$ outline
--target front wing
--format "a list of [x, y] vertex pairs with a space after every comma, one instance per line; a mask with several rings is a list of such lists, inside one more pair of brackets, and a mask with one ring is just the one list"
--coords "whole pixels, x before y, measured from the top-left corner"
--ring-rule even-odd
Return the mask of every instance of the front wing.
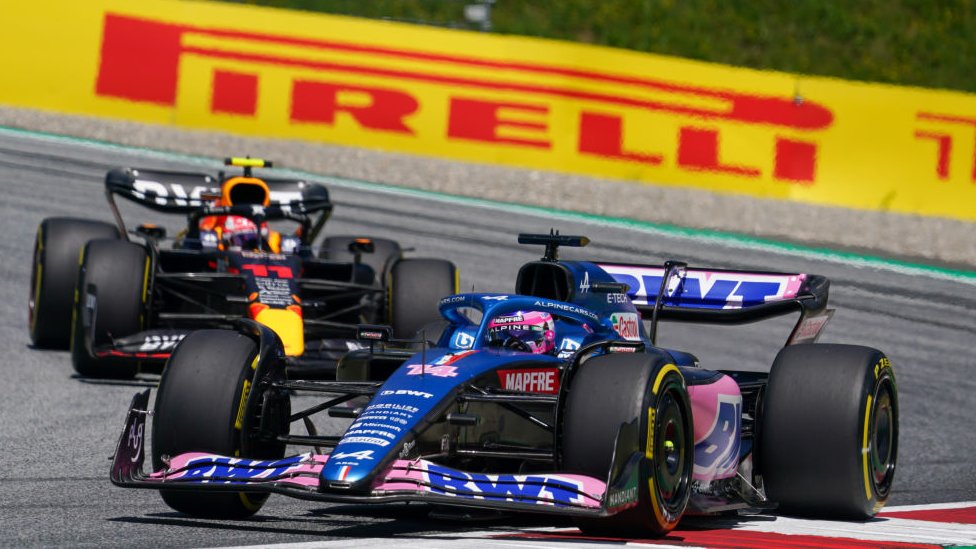
[[147, 390], [134, 396], [113, 461], [110, 480], [118, 486], [170, 490], [278, 493], [301, 499], [347, 503], [376, 503], [415, 501], [461, 506], [594, 517], [608, 516], [637, 505], [637, 487], [641, 453], [631, 453], [624, 464], [610, 468], [618, 473], [610, 483], [588, 476], [562, 473], [506, 474], [496, 475], [461, 471], [422, 459], [396, 460], [377, 475], [368, 493], [352, 493], [320, 485], [319, 475], [330, 455], [307, 453], [276, 460], [256, 460], [196, 452], [181, 454], [170, 458], [165, 468], [147, 475], [143, 470], [145, 431], [149, 394]]

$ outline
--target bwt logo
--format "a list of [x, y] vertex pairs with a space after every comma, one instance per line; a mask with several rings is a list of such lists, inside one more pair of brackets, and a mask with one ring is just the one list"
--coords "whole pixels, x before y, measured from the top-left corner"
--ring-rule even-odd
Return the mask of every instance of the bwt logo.
[[[692, 306], [702, 308], [737, 308], [753, 306], [769, 301], [792, 298], [796, 295], [804, 277], [803, 275], [755, 275], [746, 273], [689, 272], [686, 277], [671, 291], [666, 293], [664, 304], [675, 306]], [[663, 270], [659, 268], [621, 267], [610, 265], [600, 265], [618, 282], [628, 284], [628, 294], [636, 305], [652, 305], [663, 281]]]
[[[769, 96], [558, 65], [241, 31], [236, 29], [197, 27], [106, 13], [96, 95], [176, 108], [180, 82], [181, 58], [188, 57], [210, 64], [210, 114], [256, 118], [260, 93], [288, 94], [261, 105], [280, 105], [288, 124], [317, 127], [326, 131], [340, 119], [354, 123], [360, 131], [410, 137], [421, 131], [415, 118], [421, 111], [437, 113], [440, 120], [424, 134], [450, 142], [502, 145], [536, 151], [572, 150], [577, 156], [746, 177], [814, 184], [817, 172], [818, 143], [810, 138], [833, 126], [834, 114], [822, 104], [793, 97]], [[752, 165], [730, 158], [720, 142], [729, 133], [759, 127], [767, 132], [760, 143], [761, 155], [769, 166]], [[625, 144], [626, 127], [669, 133], [668, 144], [649, 151], [639, 138], [640, 147]], [[664, 115], [678, 124], [674, 139], [670, 130], [648, 129], [645, 113]], [[261, 86], [270, 66], [285, 70], [286, 85]], [[423, 95], [418, 88], [432, 85], [448, 90], [447, 99]], [[553, 131], [553, 120], [572, 120], [572, 131]], [[369, 79], [370, 84], [352, 84], [349, 79]], [[344, 60], [342, 54], [356, 54], [358, 61]]]
[[562, 506], [582, 503], [583, 499], [580, 494], [583, 488], [580, 483], [566, 478], [550, 476], [516, 475], [492, 475], [457, 471], [429, 463], [424, 474], [432, 492], [464, 498], [505, 501]]

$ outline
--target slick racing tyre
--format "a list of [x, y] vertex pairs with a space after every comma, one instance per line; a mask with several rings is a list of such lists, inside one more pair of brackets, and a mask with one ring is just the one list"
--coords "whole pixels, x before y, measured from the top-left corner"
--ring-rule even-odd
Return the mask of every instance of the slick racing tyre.
[[[199, 330], [191, 333], [177, 346], [166, 365], [159, 385], [154, 408], [152, 438], [152, 456], [154, 471], [165, 467], [164, 457], [194, 451], [259, 459], [277, 459], [284, 456], [285, 443], [258, 442], [242, 433], [244, 407], [251, 390], [258, 345], [250, 338], [232, 330]], [[160, 496], [174, 510], [193, 516], [215, 518], [245, 518], [257, 512], [267, 499], [268, 494], [221, 492], [163, 491]]]
[[595, 357], [583, 363], [570, 382], [562, 419], [561, 453], [561, 470], [606, 480], [614, 455], [618, 433], [629, 427], [632, 443], [617, 459], [626, 459], [634, 452], [642, 453], [636, 497], [637, 505], [604, 519], [577, 519], [577, 524], [585, 533], [618, 535], [622, 533], [659, 536], [671, 531], [682, 517], [689, 501], [694, 460], [693, 422], [688, 394], [682, 374], [666, 355], [658, 352], [630, 354], [612, 354]]
[[[402, 258], [402, 250], [397, 241], [381, 238], [367, 238], [372, 242], [374, 251], [370, 253], [361, 253], [360, 258], [361, 263], [369, 266], [375, 274], [375, 280], [378, 284], [382, 282], [390, 266], [396, 261]], [[320, 258], [332, 261], [350, 262], [354, 261], [355, 255], [348, 247], [359, 237], [351, 236], [331, 236], [324, 239], [319, 254]]]
[[784, 513], [842, 519], [866, 519], [872, 517], [883, 507], [890, 493], [896, 464], [898, 440], [898, 403], [895, 377], [889, 360], [880, 351], [866, 347], [831, 344], [805, 344], [789, 346], [781, 350], [773, 364], [764, 402], [758, 441], [759, 467], [768, 497]]
[[130, 359], [96, 356], [91, 349], [115, 340], [141, 331], [148, 292], [150, 261], [146, 249], [140, 245], [119, 240], [92, 240], [83, 248], [75, 298], [70, 347], [74, 369], [82, 376], [109, 378], [132, 378], [137, 372], [137, 363]]
[[115, 226], [104, 222], [80, 219], [55, 217], [46, 219], [39, 225], [34, 250], [29, 301], [29, 331], [32, 342], [36, 347], [54, 349], [67, 349], [70, 341], [74, 291], [77, 280], [79, 264], [79, 255], [83, 246], [91, 239], [119, 239], [119, 232]]
[[395, 338], [413, 338], [420, 329], [428, 324], [442, 319], [438, 309], [440, 298], [458, 293], [458, 271], [452, 262], [439, 259], [402, 259], [395, 263], [390, 271], [387, 283], [388, 307], [388, 322], [393, 328]]

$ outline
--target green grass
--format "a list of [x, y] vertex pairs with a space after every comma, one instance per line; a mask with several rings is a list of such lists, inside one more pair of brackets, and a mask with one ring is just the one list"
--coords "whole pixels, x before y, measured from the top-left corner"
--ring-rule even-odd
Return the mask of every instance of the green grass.
[[[755, 68], [924, 87], [976, 91], [976, 0], [523, 0], [497, 0], [492, 11], [492, 32], [569, 40]], [[477, 29], [463, 18], [464, 5], [478, 0], [245, 0], [250, 4]]]

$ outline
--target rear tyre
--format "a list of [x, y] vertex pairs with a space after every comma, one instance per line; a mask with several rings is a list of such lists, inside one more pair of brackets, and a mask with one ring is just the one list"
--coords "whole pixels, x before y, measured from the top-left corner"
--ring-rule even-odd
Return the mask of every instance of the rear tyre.
[[694, 459], [693, 420], [684, 378], [668, 357], [660, 353], [613, 354], [596, 357], [585, 362], [574, 376], [568, 392], [562, 426], [562, 470], [606, 480], [613, 459], [617, 435], [621, 425], [637, 421], [638, 446], [632, 450], [643, 452], [636, 506], [604, 519], [578, 519], [577, 524], [585, 533], [618, 535], [622, 533], [641, 535], [662, 535], [672, 530], [678, 523], [688, 505]]
[[[377, 283], [381, 283], [390, 266], [396, 261], [402, 258], [402, 251], [399, 243], [391, 239], [377, 238], [369, 238], [375, 249], [372, 253], [364, 253], [360, 255], [360, 262], [367, 265], [374, 271]], [[355, 254], [349, 250], [349, 245], [359, 237], [351, 236], [331, 236], [324, 239], [319, 254], [320, 258], [332, 261], [353, 262], [355, 258]]]
[[71, 336], [71, 322], [74, 300], [73, 296], [78, 275], [79, 255], [83, 246], [91, 239], [119, 239], [119, 232], [115, 226], [104, 222], [72, 218], [46, 218], [38, 227], [32, 266], [28, 326], [32, 343], [37, 347], [53, 349], [68, 349]]
[[138, 365], [133, 360], [110, 357], [98, 357], [91, 352], [92, 348], [138, 332], [142, 329], [148, 286], [150, 262], [146, 249], [140, 245], [119, 240], [92, 240], [83, 248], [73, 314], [70, 347], [74, 369], [82, 376], [109, 378], [131, 378], [137, 373]]
[[881, 351], [865, 347], [833, 344], [806, 344], [786, 347], [780, 351], [772, 367], [764, 404], [759, 443], [759, 466], [767, 495], [783, 513], [845, 519], [866, 519], [872, 517], [883, 507], [889, 495], [896, 465], [898, 438], [898, 404], [895, 377], [889, 361]]
[[458, 271], [452, 262], [439, 259], [410, 259], [398, 260], [393, 266], [387, 281], [388, 307], [388, 322], [393, 327], [394, 337], [401, 338], [412, 338], [425, 325], [442, 319], [437, 306], [441, 298], [458, 293]]
[[[166, 365], [158, 388], [153, 417], [152, 456], [154, 469], [158, 470], [165, 466], [163, 457], [194, 451], [261, 459], [277, 459], [283, 457], [285, 449], [284, 443], [259, 442], [241, 434], [242, 422], [238, 422], [251, 388], [254, 362], [258, 351], [256, 343], [249, 337], [230, 330], [199, 330], [191, 333], [177, 346]], [[174, 510], [193, 516], [215, 518], [245, 518], [257, 512], [267, 500], [268, 494], [171, 491], [162, 490], [161, 497]]]

